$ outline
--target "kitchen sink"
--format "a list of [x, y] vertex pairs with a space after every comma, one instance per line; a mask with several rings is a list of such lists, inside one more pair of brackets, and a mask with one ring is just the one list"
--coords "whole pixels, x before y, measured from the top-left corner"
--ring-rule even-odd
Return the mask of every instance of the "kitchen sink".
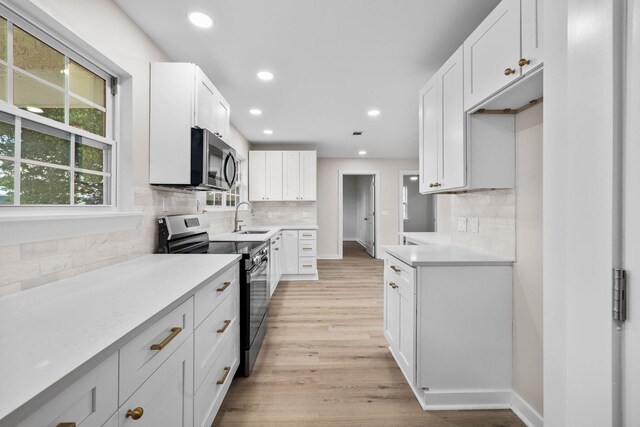
[[237, 234], [265, 234], [269, 232], [269, 230], [248, 230], [246, 231], [241, 231], [234, 233]]

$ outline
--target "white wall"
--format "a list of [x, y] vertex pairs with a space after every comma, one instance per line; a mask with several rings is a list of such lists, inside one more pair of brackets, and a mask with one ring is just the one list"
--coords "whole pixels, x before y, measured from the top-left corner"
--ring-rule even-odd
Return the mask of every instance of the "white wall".
[[[176, 192], [151, 188], [148, 181], [149, 142], [149, 62], [170, 60], [129, 18], [123, 11], [110, 0], [92, 0], [90, 6], [83, 0], [31, 0], [31, 2], [85, 41], [131, 75], [131, 96], [129, 108], [133, 113], [131, 134], [125, 140], [132, 141], [130, 165], [134, 184], [133, 199], [134, 209], [143, 212], [143, 218], [137, 229], [108, 233], [98, 233], [85, 236], [12, 245], [0, 245], [0, 296], [19, 291], [154, 252], [156, 248], [157, 217], [164, 214], [182, 214], [195, 212], [197, 199], [204, 206], [204, 194]], [[232, 212], [218, 212], [210, 213], [212, 233], [232, 230]], [[248, 142], [232, 127], [231, 143], [241, 155], [247, 156]], [[167, 197], [168, 211], [162, 212], [162, 197]]]
[[358, 229], [357, 225], [358, 213], [357, 209], [358, 199], [357, 176], [344, 176], [343, 181], [343, 239], [346, 241], [353, 241], [358, 239]]
[[339, 253], [338, 242], [338, 208], [339, 204], [338, 197], [339, 170], [379, 170], [381, 174], [380, 180], [381, 202], [380, 222], [381, 226], [379, 239], [382, 245], [398, 244], [398, 229], [399, 171], [405, 169], [411, 170], [418, 168], [418, 159], [397, 160], [381, 159], [358, 159], [318, 158], [318, 196], [317, 200], [318, 212], [318, 257], [337, 257]]

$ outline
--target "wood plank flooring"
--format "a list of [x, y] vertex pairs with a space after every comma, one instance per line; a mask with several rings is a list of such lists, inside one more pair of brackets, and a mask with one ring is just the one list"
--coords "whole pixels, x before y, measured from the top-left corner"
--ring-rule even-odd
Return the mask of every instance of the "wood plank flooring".
[[446, 427], [461, 426], [524, 426], [510, 410], [472, 411], [423, 411], [388, 350], [383, 333], [383, 271], [382, 262], [371, 258], [356, 243], [346, 243], [344, 250], [344, 260], [318, 261], [320, 281], [314, 282], [282, 282], [271, 300], [268, 318], [268, 331], [251, 377], [235, 379], [214, 422], [214, 426], [440, 426]]

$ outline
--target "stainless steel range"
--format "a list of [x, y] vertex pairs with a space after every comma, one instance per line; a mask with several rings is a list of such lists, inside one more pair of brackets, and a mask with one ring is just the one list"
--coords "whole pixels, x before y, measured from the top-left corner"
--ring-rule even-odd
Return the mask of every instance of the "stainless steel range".
[[241, 254], [240, 273], [240, 342], [241, 349], [240, 364], [237, 375], [249, 376], [254, 365], [266, 331], [266, 315], [269, 298], [269, 258], [268, 242], [210, 242], [208, 233], [209, 225], [207, 216], [203, 214], [168, 216], [159, 218], [159, 240], [158, 253], [177, 254]]

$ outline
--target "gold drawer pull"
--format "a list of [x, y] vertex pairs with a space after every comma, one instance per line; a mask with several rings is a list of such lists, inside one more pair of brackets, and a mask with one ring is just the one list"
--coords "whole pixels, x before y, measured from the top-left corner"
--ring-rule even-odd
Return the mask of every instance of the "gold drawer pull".
[[518, 65], [521, 67], [523, 67], [527, 65], [530, 65], [531, 61], [525, 58], [521, 58], [518, 62]]
[[133, 420], [137, 420], [139, 419], [143, 416], [144, 412], [143, 408], [141, 407], [137, 407], [133, 410], [129, 409], [126, 414], [124, 418], [129, 418], [130, 416]]
[[391, 269], [397, 273], [400, 273], [401, 271], [401, 269], [397, 267], [392, 265], [393, 266], [390, 266]]
[[312, 237], [312, 234], [303, 234], [303, 237]]
[[508, 68], [506, 70], [505, 68], [504, 74], [507, 76], [517, 73], [516, 72], [514, 69]]
[[231, 322], [231, 320], [224, 320], [224, 326], [216, 331], [218, 332], [216, 333], [224, 333], [226, 329], [227, 329]]
[[312, 268], [312, 265], [305, 265], [307, 264], [303, 265], [304, 268]]
[[230, 366], [224, 368], [225, 373], [224, 374], [222, 378], [217, 381], [218, 386], [219, 385], [224, 384], [230, 372], [231, 368]]
[[397, 286], [394, 282], [389, 282], [389, 287], [390, 285], [393, 289], [397, 289], [398, 288], [398, 284]]
[[222, 292], [228, 288], [231, 284], [231, 282], [224, 282], [224, 285], [220, 288], [217, 289], [218, 292]]
[[312, 248], [305, 248], [307, 247], [303, 248], [303, 250], [312, 250]]
[[[171, 334], [165, 338], [162, 342], [158, 344], [154, 344], [150, 346], [151, 351], [152, 350], [161, 350], [167, 345], [182, 331], [182, 327], [173, 327], [171, 330]], [[138, 418], [133, 418], [136, 419]]]
[[60, 422], [62, 423], [58, 423], [56, 427], [76, 427], [76, 423], [74, 422]]

